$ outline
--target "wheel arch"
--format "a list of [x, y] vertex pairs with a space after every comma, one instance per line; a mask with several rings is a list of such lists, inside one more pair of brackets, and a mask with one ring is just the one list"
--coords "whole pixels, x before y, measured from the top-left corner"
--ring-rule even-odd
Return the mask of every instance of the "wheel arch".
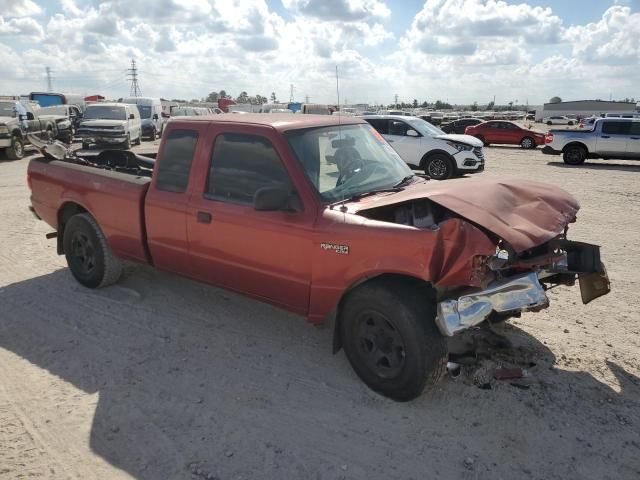
[[442, 149], [434, 149], [429, 151], [424, 154], [420, 161], [419, 167], [423, 170], [426, 166], [426, 163], [428, 159], [437, 154], [442, 154], [446, 156], [450, 161], [452, 161], [454, 166], [457, 166], [457, 163], [453, 156], [448, 152]]
[[385, 284], [391, 287], [400, 288], [424, 288], [434, 292], [432, 284], [421, 278], [407, 274], [386, 272], [360, 278], [352, 283], [342, 294], [338, 302], [335, 312], [333, 326], [333, 332], [332, 351], [334, 354], [338, 352], [342, 349], [342, 345], [341, 330], [340, 326], [341, 322], [341, 312], [351, 293], [364, 286], [376, 283]]
[[82, 213], [87, 213], [91, 214], [85, 207], [74, 201], [66, 201], [60, 208], [58, 212], [57, 233], [57, 251], [58, 255], [64, 254], [63, 240], [64, 236], [64, 231], [66, 224], [72, 216]]
[[573, 147], [579, 147], [583, 148], [589, 155], [589, 150], [587, 146], [583, 142], [577, 141], [572, 141], [565, 145], [562, 150], [563, 154], [568, 148]]

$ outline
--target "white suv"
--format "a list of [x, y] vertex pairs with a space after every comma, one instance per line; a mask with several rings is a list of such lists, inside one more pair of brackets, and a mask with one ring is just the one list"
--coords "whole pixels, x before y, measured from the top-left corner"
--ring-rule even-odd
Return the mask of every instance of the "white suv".
[[442, 180], [468, 173], [476, 173], [484, 170], [484, 163], [483, 143], [476, 138], [468, 135], [448, 134], [420, 118], [408, 116], [382, 115], [367, 115], [362, 118], [372, 125], [391, 145], [405, 162], [411, 166], [423, 169], [427, 175], [436, 180]]

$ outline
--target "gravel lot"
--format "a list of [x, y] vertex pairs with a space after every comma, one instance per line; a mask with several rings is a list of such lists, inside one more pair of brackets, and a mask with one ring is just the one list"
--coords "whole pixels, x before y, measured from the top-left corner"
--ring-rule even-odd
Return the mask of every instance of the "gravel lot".
[[[583, 205], [577, 223], [570, 228], [571, 238], [601, 244], [612, 282], [613, 293], [583, 307], [576, 287], [551, 290], [552, 307], [538, 314], [526, 314], [500, 329], [514, 345], [506, 351], [494, 351], [474, 365], [465, 366], [460, 377], [446, 377], [437, 389], [408, 404], [395, 403], [370, 392], [355, 376], [342, 352], [332, 357], [330, 328], [314, 328], [300, 318], [267, 305], [142, 266], [130, 266], [119, 285], [91, 292], [75, 282], [55, 252], [55, 241], [43, 237], [51, 229], [28, 213], [29, 193], [25, 181], [28, 159], [0, 163], [0, 478], [71, 479], [553, 479], [639, 479], [640, 473], [640, 257], [637, 250], [640, 227], [640, 163], [618, 161], [590, 162], [579, 168], [566, 168], [559, 158], [517, 148], [487, 147], [487, 171], [481, 175], [526, 178], [554, 183], [570, 191]], [[523, 366], [530, 376], [516, 384], [489, 378], [496, 365]]]

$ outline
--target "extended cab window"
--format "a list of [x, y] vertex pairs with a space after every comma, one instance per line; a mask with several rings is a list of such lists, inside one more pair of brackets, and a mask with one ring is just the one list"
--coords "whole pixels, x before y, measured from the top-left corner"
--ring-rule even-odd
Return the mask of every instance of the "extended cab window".
[[162, 157], [157, 172], [156, 189], [171, 192], [181, 193], [185, 191], [187, 187], [190, 173], [190, 169], [198, 137], [197, 132], [190, 130], [172, 130], [166, 138], [162, 153]]
[[291, 184], [287, 172], [280, 158], [269, 140], [260, 136], [232, 133], [225, 133], [218, 136], [215, 142], [209, 174], [206, 194], [207, 198], [226, 200], [233, 202], [252, 204], [256, 191], [264, 187], [273, 187]]
[[621, 121], [604, 121], [602, 128], [602, 133], [606, 134], [621, 135], [626, 135], [630, 134], [631, 122]]

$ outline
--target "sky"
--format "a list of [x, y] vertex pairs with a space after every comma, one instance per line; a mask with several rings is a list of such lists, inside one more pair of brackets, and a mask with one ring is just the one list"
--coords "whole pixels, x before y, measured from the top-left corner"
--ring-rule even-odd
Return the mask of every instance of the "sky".
[[336, 104], [336, 71], [338, 67], [341, 103], [393, 103], [396, 93], [402, 102], [443, 100], [458, 104], [495, 102], [539, 105], [558, 95], [564, 100], [640, 98], [640, 0], [109, 0], [64, 0], [58, 1], [0, 0], [0, 94], [23, 94], [47, 89], [45, 67], [52, 69], [54, 91], [122, 97], [131, 91], [127, 73], [132, 58], [137, 61], [140, 90], [144, 96], [189, 99], [206, 97], [209, 92], [224, 90], [235, 97], [243, 91], [268, 97], [275, 91], [278, 100], [289, 101], [292, 86], [294, 100]]

